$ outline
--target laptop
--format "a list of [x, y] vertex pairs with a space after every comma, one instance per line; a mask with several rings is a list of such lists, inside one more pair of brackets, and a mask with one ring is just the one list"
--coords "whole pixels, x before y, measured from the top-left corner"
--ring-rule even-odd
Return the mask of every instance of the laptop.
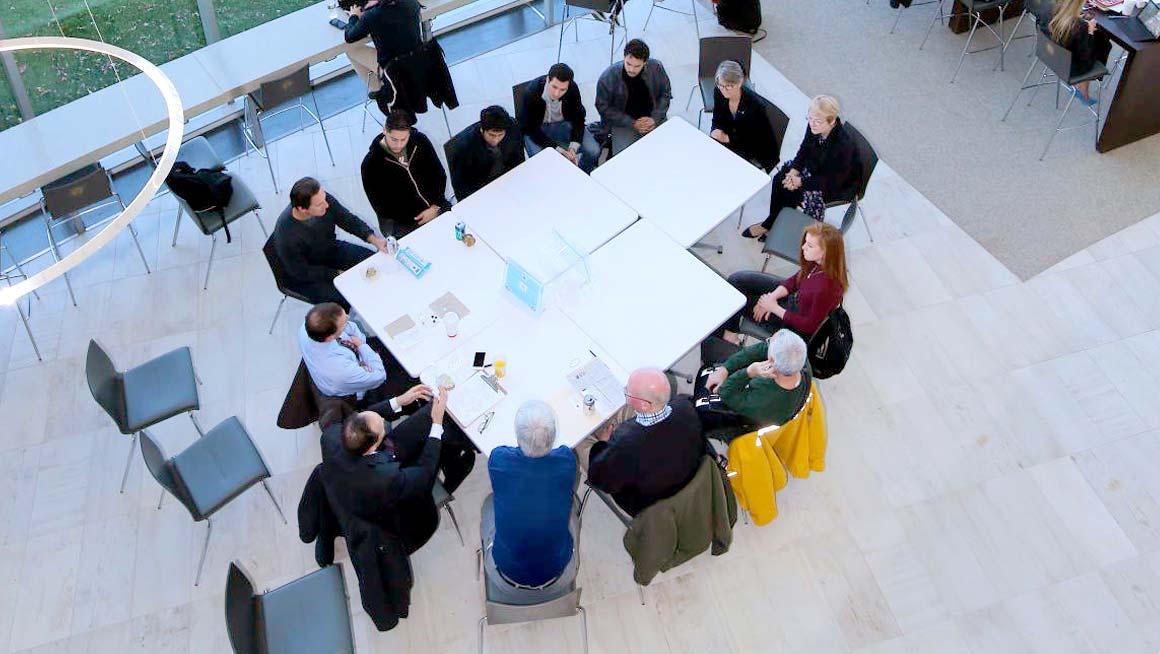
[[1137, 42], [1147, 42], [1160, 40], [1160, 5], [1153, 1], [1144, 6], [1139, 13], [1122, 21], [1121, 26], [1126, 36]]

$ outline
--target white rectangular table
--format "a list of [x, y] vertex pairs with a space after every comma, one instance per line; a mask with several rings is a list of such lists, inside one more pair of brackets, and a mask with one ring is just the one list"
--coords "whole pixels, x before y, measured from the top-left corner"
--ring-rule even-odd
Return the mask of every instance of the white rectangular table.
[[646, 219], [656, 224], [683, 247], [691, 247], [751, 198], [770, 182], [770, 177], [681, 118], [675, 116], [593, 171], [592, 178]]
[[494, 415], [483, 434], [478, 431], [482, 418], [461, 427], [485, 455], [499, 445], [516, 445], [514, 419], [517, 409], [526, 400], [537, 399], [547, 402], [555, 410], [557, 421], [557, 443], [575, 446], [624, 403], [620, 397], [616, 409], [585, 414], [581, 406], [581, 398], [565, 378], [568, 373], [588, 363], [595, 355], [605, 362], [623, 386], [628, 374], [559, 310], [548, 309], [538, 316], [513, 307], [488, 328], [464, 340], [456, 351], [434, 364], [434, 373], [449, 373], [458, 383], [470, 375], [475, 352], [485, 352], [489, 363], [501, 354], [507, 362], [507, 373], [499, 383], [508, 393], [494, 409]]
[[602, 346], [622, 368], [629, 371], [642, 367], [668, 368], [744, 305], [745, 297], [714, 271], [673, 240], [651, 221], [643, 220], [636, 223], [594, 253], [590, 259], [591, 281], [577, 287], [570, 278], [553, 289], [553, 304], [568, 316], [596, 343]]
[[554, 229], [582, 253], [591, 253], [637, 220], [637, 212], [619, 200], [553, 149], [545, 149], [452, 207], [451, 214], [484, 240], [501, 258], [513, 258], [543, 282], [550, 280], [562, 272], [561, 259], [553, 253]]
[[[454, 216], [446, 213], [400, 240], [400, 247], [410, 246], [432, 266], [420, 279], [381, 252], [336, 277], [335, 285], [412, 376], [418, 376], [424, 367], [452, 352], [463, 342], [495, 321], [499, 310], [512, 304], [503, 287], [504, 262], [480, 241], [470, 248], [454, 238]], [[448, 337], [441, 321], [433, 324], [423, 319], [432, 312], [428, 305], [450, 291], [470, 310], [461, 320], [456, 338]], [[397, 340], [388, 335], [386, 326], [406, 314], [413, 317], [417, 324], [412, 335], [400, 335]], [[370, 280], [366, 276], [367, 267], [374, 267], [378, 274]]]

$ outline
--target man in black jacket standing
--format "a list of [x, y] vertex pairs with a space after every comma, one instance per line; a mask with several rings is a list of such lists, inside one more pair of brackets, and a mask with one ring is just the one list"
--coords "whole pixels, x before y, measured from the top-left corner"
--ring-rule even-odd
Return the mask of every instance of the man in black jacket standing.
[[452, 139], [449, 163], [452, 185], [456, 196], [460, 202], [495, 179], [523, 162], [525, 158], [521, 135], [512, 117], [501, 107], [493, 105], [481, 110], [480, 121], [469, 126]]
[[[347, 54], [355, 70], [364, 81], [370, 78], [369, 89], [372, 93], [377, 92], [382, 84], [377, 70], [384, 69], [391, 60], [415, 50], [422, 44], [420, 6], [417, 0], [363, 0], [352, 5], [349, 10], [350, 16], [344, 31], [344, 40], [352, 46], [347, 48]], [[360, 43], [369, 36], [376, 47], [372, 49]]]
[[336, 226], [384, 252], [386, 245], [385, 239], [375, 234], [371, 227], [347, 209], [323, 189], [317, 180], [306, 177], [295, 182], [290, 191], [290, 205], [279, 215], [271, 238], [284, 275], [286, 286], [308, 298], [311, 303], [336, 302], [349, 312], [349, 304], [337, 290], [333, 282], [334, 277], [372, 255], [372, 250], [336, 238]]
[[374, 138], [361, 165], [362, 183], [368, 199], [377, 216], [382, 234], [402, 237], [433, 219], [451, 206], [446, 197], [447, 175], [428, 137], [413, 127], [409, 115], [403, 110], [394, 110], [388, 116], [382, 133]]
[[527, 155], [530, 157], [551, 146], [587, 173], [595, 168], [599, 154], [599, 145], [585, 127], [586, 112], [577, 85], [573, 82], [574, 73], [566, 63], [555, 63], [549, 70], [547, 75], [536, 78], [527, 85], [521, 105], [516, 108], [517, 119], [524, 137]]

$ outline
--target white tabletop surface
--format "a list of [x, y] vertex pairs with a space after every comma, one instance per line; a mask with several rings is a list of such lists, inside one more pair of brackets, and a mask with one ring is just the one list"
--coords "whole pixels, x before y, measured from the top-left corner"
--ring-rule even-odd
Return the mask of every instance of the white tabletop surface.
[[714, 271], [675, 242], [650, 221], [640, 220], [597, 251], [590, 258], [591, 281], [577, 287], [570, 277], [552, 288], [551, 302], [572, 319], [593, 341], [602, 346], [623, 369], [629, 371], [642, 367], [669, 368], [745, 304], [745, 297]]
[[658, 225], [684, 248], [692, 246], [767, 185], [771, 183], [769, 176], [681, 118], [675, 116], [592, 172], [592, 178], [646, 219]]
[[502, 259], [512, 258], [543, 282], [550, 280], [563, 270], [558, 264], [563, 259], [553, 254], [554, 228], [575, 248], [591, 253], [637, 220], [637, 212], [619, 200], [553, 149], [547, 148], [452, 207], [451, 214], [484, 240]]
[[482, 418], [462, 427], [484, 454], [501, 445], [515, 445], [514, 420], [517, 409], [527, 399], [540, 399], [551, 405], [557, 416], [557, 444], [576, 445], [624, 403], [622, 396], [616, 409], [585, 414], [581, 406], [581, 396], [574, 391], [566, 378], [566, 374], [589, 362], [594, 354], [607, 364], [622, 386], [627, 379], [627, 373], [620, 367], [567, 317], [557, 310], [549, 309], [538, 316], [512, 306], [496, 322], [482, 331], [462, 341], [455, 352], [443, 358], [432, 367], [435, 374], [448, 373], [459, 382], [475, 372], [471, 367], [475, 352], [485, 352], [488, 364], [501, 354], [507, 362], [507, 373], [499, 383], [508, 393], [494, 409], [494, 415], [482, 435], [478, 430]]
[[[471, 248], [454, 239], [454, 217], [446, 213], [401, 239], [400, 247], [410, 246], [432, 266], [420, 279], [383, 253], [378, 253], [335, 278], [335, 285], [412, 376], [417, 376], [424, 367], [454, 351], [460, 343], [494, 322], [499, 309], [513, 304], [503, 286], [505, 264], [485, 245], [478, 242]], [[450, 290], [470, 311], [461, 318], [457, 337], [448, 337], [442, 323], [432, 324], [424, 317], [433, 314], [429, 305]], [[385, 327], [405, 314], [411, 316], [417, 323], [414, 333], [391, 339]], [[367, 267], [375, 267], [377, 274], [372, 280], [366, 277]]]

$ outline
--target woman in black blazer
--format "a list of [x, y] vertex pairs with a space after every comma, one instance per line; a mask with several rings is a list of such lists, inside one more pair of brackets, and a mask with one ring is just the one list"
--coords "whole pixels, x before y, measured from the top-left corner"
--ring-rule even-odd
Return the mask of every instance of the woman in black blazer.
[[776, 166], [780, 147], [763, 106], [767, 101], [752, 90], [744, 86], [745, 77], [743, 69], [737, 62], [726, 60], [719, 65], [716, 72], [711, 137], [720, 142], [732, 151], [748, 161], [754, 162], [768, 173]]

